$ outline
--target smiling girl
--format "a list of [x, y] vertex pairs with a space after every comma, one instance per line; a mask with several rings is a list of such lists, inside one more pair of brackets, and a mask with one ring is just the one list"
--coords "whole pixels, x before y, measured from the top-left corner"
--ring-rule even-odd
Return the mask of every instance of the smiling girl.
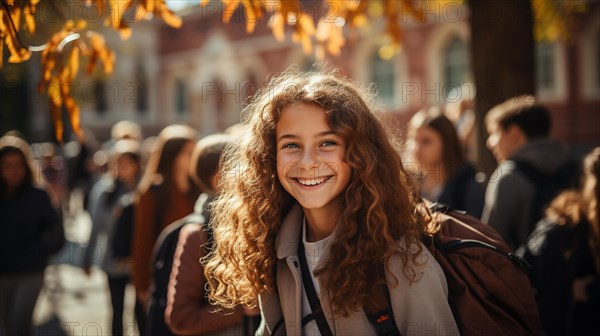
[[[428, 216], [415, 196], [399, 156], [382, 123], [369, 107], [359, 90], [350, 83], [331, 74], [298, 74], [289, 72], [271, 80], [245, 109], [243, 117], [250, 130], [240, 145], [226, 153], [223, 169], [222, 192], [213, 205], [214, 250], [207, 260], [205, 268], [212, 302], [225, 307], [260, 305], [263, 320], [259, 334], [270, 335], [376, 335], [375, 330], [363, 308], [370, 304], [375, 285], [387, 284], [394, 323], [402, 335], [429, 333], [438, 335], [457, 334], [456, 325], [447, 301], [447, 285], [443, 271], [420, 240], [427, 230]], [[313, 287], [318, 296], [316, 304], [308, 299]]]

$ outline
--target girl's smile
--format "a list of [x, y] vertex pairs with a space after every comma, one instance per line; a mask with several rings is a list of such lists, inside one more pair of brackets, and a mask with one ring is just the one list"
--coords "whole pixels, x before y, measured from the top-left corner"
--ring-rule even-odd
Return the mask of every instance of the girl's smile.
[[305, 187], [317, 187], [321, 185], [323, 183], [325, 183], [330, 180], [333, 176], [334, 175], [330, 175], [330, 176], [319, 177], [313, 178], [303, 178], [297, 177], [299, 178], [293, 178], [296, 182]]

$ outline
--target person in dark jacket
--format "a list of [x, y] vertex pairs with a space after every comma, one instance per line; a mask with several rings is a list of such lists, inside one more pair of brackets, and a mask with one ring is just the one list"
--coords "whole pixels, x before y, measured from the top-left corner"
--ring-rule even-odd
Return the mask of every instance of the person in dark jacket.
[[[485, 203], [481, 220], [490, 225], [499, 232], [510, 247], [515, 249], [525, 242], [537, 223], [543, 215], [543, 209], [558, 193], [559, 184], [556, 189], [543, 190], [544, 186], [555, 185], [564, 169], [577, 164], [567, 148], [549, 137], [551, 126], [551, 117], [549, 111], [532, 96], [518, 96], [510, 99], [492, 108], [486, 116], [486, 125], [489, 135], [487, 146], [493, 153], [499, 165], [490, 177], [486, 190]], [[576, 176], [575, 167], [566, 171], [567, 175]], [[545, 202], [541, 201], [550, 193], [555, 193]], [[545, 179], [540, 183], [536, 182], [532, 177]]]
[[465, 161], [463, 149], [455, 128], [451, 121], [446, 117], [438, 107], [430, 107], [417, 112], [412, 118], [409, 125], [409, 141], [413, 146], [413, 154], [421, 177], [419, 185], [421, 196], [430, 201], [442, 203], [450, 206], [455, 209], [465, 210], [470, 214], [476, 217], [480, 217], [483, 206], [484, 192], [483, 187], [476, 179], [476, 169]]
[[516, 252], [531, 264], [530, 276], [535, 289], [544, 335], [588, 335], [597, 334], [600, 329], [600, 197], [600, 147], [596, 147], [584, 160], [584, 172], [581, 189], [565, 191], [553, 200], [546, 212], [546, 218], [539, 222], [537, 227], [525, 245]]
[[0, 297], [0, 334], [16, 335], [29, 334], [31, 330], [31, 320], [36, 301], [43, 284], [44, 272], [50, 256], [59, 251], [64, 242], [63, 227], [58, 212], [54, 209], [47, 192], [35, 185], [33, 162], [29, 146], [24, 140], [15, 136], [7, 135], [0, 138]]

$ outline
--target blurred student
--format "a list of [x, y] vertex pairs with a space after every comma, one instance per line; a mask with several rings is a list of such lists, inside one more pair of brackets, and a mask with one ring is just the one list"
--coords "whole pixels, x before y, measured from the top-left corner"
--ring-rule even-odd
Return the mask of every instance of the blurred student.
[[433, 202], [439, 202], [450, 206], [455, 209], [465, 210], [470, 214], [476, 217], [480, 217], [483, 206], [484, 192], [482, 185], [475, 180], [476, 169], [465, 161], [460, 139], [453, 124], [437, 107], [430, 107], [417, 112], [412, 118], [409, 125], [409, 139], [414, 146], [413, 156], [416, 160], [421, 172], [421, 181], [420, 186], [421, 196]]
[[7, 135], [0, 138], [0, 335], [23, 335], [32, 333], [31, 327], [32, 317], [37, 298], [43, 285], [45, 268], [51, 255], [59, 251], [64, 242], [63, 226], [58, 213], [53, 205], [47, 192], [36, 185], [34, 177], [33, 160], [29, 146], [24, 140], [15, 136]]
[[588, 335], [597, 334], [600, 329], [600, 174], [600, 147], [596, 147], [584, 160], [582, 184], [578, 190], [565, 191], [555, 198], [546, 212], [546, 218], [539, 222], [537, 227], [530, 237], [526, 246], [518, 252], [532, 265], [530, 273], [533, 285], [536, 289], [536, 294], [543, 331], [547, 335]]
[[46, 189], [52, 201], [55, 208], [61, 208], [63, 200], [64, 200], [66, 184], [64, 160], [57, 152], [55, 143], [47, 142], [38, 145], [39, 151], [39, 157], [38, 159], [42, 169], [42, 173], [46, 187]]
[[575, 184], [578, 166], [567, 148], [549, 137], [551, 118], [547, 109], [536, 102], [533, 96], [518, 96], [510, 99], [496, 106], [489, 111], [485, 121], [489, 135], [487, 146], [493, 153], [499, 165], [490, 178], [486, 192], [482, 221], [488, 223], [500, 233], [508, 245], [514, 249], [526, 241], [528, 235], [532, 232], [536, 222], [540, 220], [543, 214], [543, 210], [560, 191]]
[[90, 193], [89, 210], [92, 221], [92, 228], [84, 259], [84, 270], [89, 276], [92, 263], [96, 261], [107, 276], [112, 308], [112, 335], [118, 336], [123, 334], [123, 323], [125, 290], [130, 278], [131, 271], [128, 263], [121, 262], [113, 257], [111, 248], [114, 228], [117, 218], [116, 213], [119, 201], [122, 196], [134, 190], [138, 183], [140, 167], [139, 142], [132, 140], [118, 140], [113, 146], [109, 162], [109, 170], [93, 187]]
[[[96, 151], [97, 146], [97, 142], [94, 135], [91, 131], [82, 130], [83, 138], [71, 140], [63, 145], [62, 149], [64, 154], [67, 176], [67, 192], [64, 204], [66, 211], [73, 215], [78, 211], [87, 210], [89, 198], [89, 193], [93, 185], [100, 176], [101, 168], [96, 165], [93, 159], [93, 155]], [[72, 204], [72, 195], [77, 195], [74, 200], [78, 203]], [[78, 199], [79, 192], [81, 192], [82, 200]], [[76, 208], [71, 208], [71, 206], [77, 204]], [[82, 208], [78, 208], [80, 204]]]
[[137, 190], [138, 198], [134, 213], [133, 256], [133, 280], [139, 302], [147, 309], [151, 277], [151, 256], [153, 247], [160, 232], [169, 224], [187, 215], [193, 211], [195, 202], [199, 194], [198, 190], [190, 180], [188, 172], [192, 153], [197, 137], [196, 132], [189, 127], [181, 125], [173, 125], [167, 127], [160, 133], [155, 141], [147, 166]]
[[138, 124], [134, 122], [127, 120], [122, 120], [115, 124], [111, 129], [111, 137], [109, 140], [102, 144], [102, 149], [106, 150], [110, 150], [114, 145], [117, 141], [126, 139], [133, 140], [140, 142], [143, 140], [142, 130]]
[[157, 272], [155, 272], [155, 293], [165, 292], [166, 305], [161, 312], [170, 331], [178, 335], [195, 335], [220, 332], [226, 332], [230, 334], [242, 334], [241, 328], [242, 316], [241, 311], [229, 311], [227, 315], [214, 312], [215, 308], [207, 302], [206, 281], [203, 268], [199, 260], [205, 256], [210, 249], [209, 245], [211, 234], [207, 225], [210, 220], [210, 213], [208, 208], [217, 191], [217, 182], [220, 175], [218, 171], [221, 154], [225, 148], [231, 141], [231, 136], [223, 134], [214, 134], [206, 137], [199, 141], [193, 152], [190, 173], [197, 185], [204, 191], [197, 200], [193, 214], [170, 225], [162, 232], [160, 241], [162, 246], [156, 246], [155, 251], [169, 249], [169, 256], [162, 264], [168, 267], [169, 277], [165, 279], [167, 288], [161, 288], [161, 279], [156, 278]]

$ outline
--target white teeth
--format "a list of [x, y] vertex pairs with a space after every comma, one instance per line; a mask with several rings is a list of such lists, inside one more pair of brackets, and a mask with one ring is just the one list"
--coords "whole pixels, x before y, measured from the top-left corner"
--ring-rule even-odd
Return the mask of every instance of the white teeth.
[[320, 177], [322, 178], [312, 179], [305, 179], [297, 178], [298, 182], [304, 185], [311, 186], [319, 184], [323, 182], [328, 178], [326, 177]]

